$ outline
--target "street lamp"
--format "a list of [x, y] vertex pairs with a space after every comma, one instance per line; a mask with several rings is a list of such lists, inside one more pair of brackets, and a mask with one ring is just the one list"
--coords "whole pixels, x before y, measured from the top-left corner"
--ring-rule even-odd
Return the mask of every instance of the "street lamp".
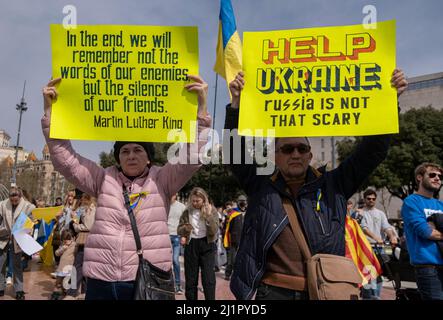
[[16, 186], [16, 174], [17, 166], [18, 154], [18, 150], [20, 139], [21, 123], [22, 117], [22, 113], [28, 110], [27, 109], [26, 105], [27, 105], [24, 99], [25, 89], [26, 85], [26, 81], [25, 80], [24, 84], [22, 96], [20, 103], [16, 105], [16, 110], [20, 111], [19, 112], [19, 124], [17, 138], [15, 149], [15, 157], [12, 176], [11, 181], [11, 186]]

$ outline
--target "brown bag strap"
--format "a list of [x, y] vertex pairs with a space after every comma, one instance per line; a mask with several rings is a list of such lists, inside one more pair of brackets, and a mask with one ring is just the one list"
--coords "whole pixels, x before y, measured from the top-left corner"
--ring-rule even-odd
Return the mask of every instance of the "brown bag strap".
[[310, 250], [303, 233], [300, 225], [298, 219], [297, 215], [293, 206], [289, 199], [283, 196], [282, 200], [284, 209], [288, 216], [290, 224], [291, 229], [298, 244], [300, 248], [302, 254], [306, 261], [312, 257]]

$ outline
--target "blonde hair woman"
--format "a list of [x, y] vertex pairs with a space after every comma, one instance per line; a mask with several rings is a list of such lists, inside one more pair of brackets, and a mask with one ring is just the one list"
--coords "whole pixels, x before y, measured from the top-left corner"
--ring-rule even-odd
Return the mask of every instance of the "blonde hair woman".
[[[76, 207], [75, 190], [71, 190], [67, 192], [64, 201], [63, 209], [56, 217], [56, 223], [54, 229], [52, 244], [53, 248], [54, 258], [57, 265], [61, 258], [55, 254], [56, 251], [62, 243], [61, 239], [61, 235], [63, 231], [69, 229], [69, 224], [71, 220], [71, 213]], [[53, 275], [55, 276], [55, 272]]]
[[199, 271], [201, 268], [202, 283], [206, 300], [215, 300], [215, 288], [216, 282], [214, 269], [215, 265], [216, 240], [218, 227], [218, 215], [215, 208], [209, 202], [207, 193], [201, 188], [195, 187], [191, 192], [189, 197], [187, 209], [183, 213], [180, 220], [177, 232], [181, 237], [181, 244], [185, 246], [184, 251], [185, 281], [185, 293], [187, 300], [198, 300], [198, 295], [197, 290]]
[[86, 240], [95, 221], [95, 216], [96, 210], [95, 199], [91, 196], [85, 193], [83, 193], [79, 202], [79, 206], [73, 214], [71, 225], [72, 223], [72, 228], [75, 233], [76, 250], [74, 264], [76, 271], [76, 280], [77, 284], [75, 289], [69, 289], [66, 295], [76, 297], [79, 293], [79, 288], [82, 288], [81, 293], [86, 292], [86, 280], [83, 275], [82, 271], [83, 267], [84, 253]]

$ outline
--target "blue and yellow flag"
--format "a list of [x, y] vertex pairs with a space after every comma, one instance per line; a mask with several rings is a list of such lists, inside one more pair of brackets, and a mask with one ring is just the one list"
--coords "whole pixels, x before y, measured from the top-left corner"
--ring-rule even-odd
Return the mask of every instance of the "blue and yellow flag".
[[221, 0], [220, 3], [219, 30], [217, 47], [216, 58], [216, 62], [214, 66], [214, 71], [221, 75], [226, 80], [228, 84], [233, 80], [238, 72], [242, 70], [242, 47], [240, 38], [236, 26], [235, 18], [231, 2], [231, 0]]

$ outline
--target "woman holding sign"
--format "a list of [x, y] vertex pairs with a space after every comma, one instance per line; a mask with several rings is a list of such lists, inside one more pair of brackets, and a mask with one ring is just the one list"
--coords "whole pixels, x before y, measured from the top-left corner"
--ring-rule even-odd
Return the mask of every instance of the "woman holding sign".
[[[141, 241], [143, 257], [158, 268], [169, 272], [172, 265], [172, 253], [167, 223], [171, 196], [179, 191], [199, 168], [201, 164], [188, 164], [181, 161], [175, 164], [168, 162], [162, 167], [152, 165], [154, 150], [152, 143], [146, 142], [129, 142], [117, 141], [114, 146], [114, 155], [118, 164], [105, 169], [76, 153], [69, 140], [51, 139], [49, 134], [52, 103], [57, 99], [56, 85], [62, 80], [58, 78], [50, 81], [43, 89], [44, 105], [44, 115], [42, 119], [42, 129], [48, 145], [54, 167], [81, 190], [97, 198], [97, 205], [95, 221], [85, 245], [83, 271], [84, 276], [88, 278], [86, 300], [129, 300], [133, 298], [134, 290], [134, 283], [139, 262], [137, 255], [135, 242], [127, 209], [124, 202], [123, 189], [129, 194]], [[198, 152], [207, 143], [207, 136], [202, 132], [211, 126], [211, 119], [206, 110], [208, 86], [200, 76], [189, 76], [191, 83], [185, 85], [185, 89], [198, 95], [198, 133], [196, 143], [198, 148], [190, 147], [189, 157], [200, 158]]]

